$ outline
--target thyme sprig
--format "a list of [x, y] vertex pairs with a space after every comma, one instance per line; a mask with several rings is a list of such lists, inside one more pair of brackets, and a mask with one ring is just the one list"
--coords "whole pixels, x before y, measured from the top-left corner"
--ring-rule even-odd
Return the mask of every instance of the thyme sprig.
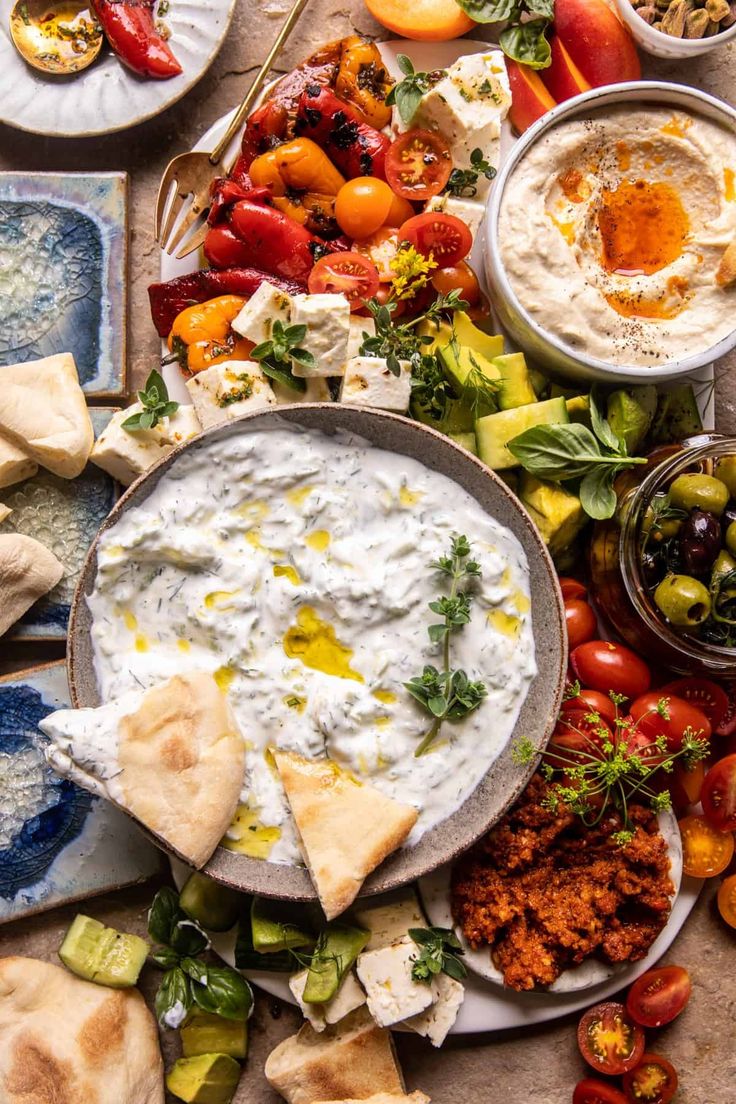
[[481, 176], [490, 181], [494, 179], [498, 171], [486, 160], [482, 150], [477, 146], [470, 154], [470, 167], [465, 169], [455, 168], [451, 173], [443, 192], [451, 196], [471, 198], [477, 194], [478, 188], [478, 181]]
[[446, 315], [459, 310], [467, 310], [468, 302], [462, 299], [459, 290], [453, 289], [449, 294], [437, 296], [421, 315], [399, 324], [392, 319], [398, 304], [392, 299], [382, 305], [374, 298], [367, 300], [366, 305], [374, 321], [376, 331], [374, 335], [364, 333], [360, 351], [361, 355], [380, 357], [386, 359], [388, 368], [394, 375], [399, 376], [401, 369], [400, 360], [410, 361], [413, 373], [422, 366], [423, 350], [434, 342], [430, 335], [421, 335], [416, 332], [420, 322], [438, 322]]

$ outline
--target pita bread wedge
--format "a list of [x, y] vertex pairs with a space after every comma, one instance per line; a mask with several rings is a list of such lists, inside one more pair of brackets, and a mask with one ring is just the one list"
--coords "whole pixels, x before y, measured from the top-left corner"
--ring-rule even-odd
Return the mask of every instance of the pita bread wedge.
[[38, 464], [30, 457], [10, 441], [0, 437], [0, 488], [4, 488], [35, 475], [38, 470]]
[[64, 572], [63, 566], [53, 553], [33, 538], [17, 533], [0, 534], [0, 635], [4, 634], [38, 599], [52, 589], [61, 578]]
[[265, 1063], [265, 1075], [271, 1086], [291, 1104], [312, 1104], [316, 1100], [335, 1101], [366, 1098], [377, 1092], [396, 1094], [401, 1101], [404, 1090], [403, 1080], [394, 1052], [390, 1032], [375, 1025], [364, 1006], [343, 1019], [339, 1024], [327, 1027], [324, 1032], [318, 1033], [306, 1023], [297, 1034], [282, 1041], [271, 1053]]
[[69, 352], [30, 362], [0, 367], [0, 433], [39, 464], [63, 478], [73, 478], [80, 474], [88, 460], [94, 440], [94, 433], [73, 357]]
[[245, 746], [228, 702], [210, 673], [198, 672], [174, 677], [148, 691], [134, 691], [96, 709], [61, 710], [44, 719], [41, 727], [51, 741], [44, 754], [56, 772], [107, 798], [141, 822], [183, 860], [198, 868], [206, 864], [233, 818], [244, 780]]
[[381, 1093], [375, 1094], [362, 1100], [355, 1099], [335, 1101], [317, 1101], [313, 1104], [430, 1104], [430, 1097], [417, 1089], [407, 1095], [405, 1094]]
[[31, 958], [11, 957], [0, 959], [0, 1101], [4, 1104], [150, 1104], [164, 1104], [163, 1068], [155, 1020], [136, 989], [114, 990], [79, 979], [61, 967]]
[[417, 819], [417, 810], [387, 797], [371, 785], [359, 782], [328, 759], [308, 760], [291, 752], [275, 751], [274, 757], [298, 831], [301, 849], [328, 920], [340, 915], [356, 898], [365, 879], [384, 859], [405, 841]]

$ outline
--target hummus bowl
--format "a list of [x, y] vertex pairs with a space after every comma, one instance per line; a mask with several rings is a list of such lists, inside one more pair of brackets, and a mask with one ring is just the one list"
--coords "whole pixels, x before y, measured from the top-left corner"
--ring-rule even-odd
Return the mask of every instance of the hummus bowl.
[[736, 287], [715, 281], [722, 256], [736, 237], [736, 109], [698, 90], [656, 82], [634, 82], [592, 90], [553, 109], [525, 133], [511, 152], [493, 188], [487, 210], [485, 267], [493, 304], [502, 325], [523, 350], [553, 371], [575, 378], [604, 382], [655, 383], [687, 376], [726, 354], [736, 343]]
[[[332, 760], [388, 795], [415, 805], [420, 818], [406, 845], [383, 863], [366, 882], [363, 893], [378, 893], [413, 880], [456, 856], [489, 828], [521, 792], [535, 765], [516, 762], [513, 741], [523, 734], [541, 752], [557, 718], [566, 667], [564, 612], [553, 565], [528, 515], [501, 481], [470, 454], [434, 431], [396, 415], [317, 403], [254, 414], [207, 431], [162, 460], [123, 495], [101, 528], [87, 558], [74, 600], [70, 625], [69, 680], [74, 707], [94, 706], [186, 670], [209, 669], [228, 696], [246, 743], [246, 769], [238, 817], [205, 869], [212, 877], [246, 892], [302, 900], [315, 898], [271, 756], [273, 746]], [[428, 755], [413, 755], [427, 722], [402, 684], [429, 663], [438, 662], [427, 636], [428, 602], [444, 589], [433, 564], [457, 533], [464, 532], [483, 574], [475, 583], [471, 622], [453, 636], [453, 662], [487, 683], [488, 695], [471, 715], [445, 727]]]

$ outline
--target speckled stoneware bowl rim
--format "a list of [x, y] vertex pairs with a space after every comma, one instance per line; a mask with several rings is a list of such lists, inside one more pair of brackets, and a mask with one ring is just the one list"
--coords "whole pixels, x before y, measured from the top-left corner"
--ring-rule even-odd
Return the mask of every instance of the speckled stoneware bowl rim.
[[[332, 434], [341, 430], [359, 436], [375, 447], [416, 459], [427, 467], [454, 480], [477, 500], [482, 508], [517, 536], [527, 556], [532, 594], [533, 626], [538, 673], [531, 685], [510, 740], [473, 793], [457, 811], [423, 836], [416, 846], [392, 854], [365, 882], [363, 894], [375, 894], [406, 884], [456, 857], [489, 829], [521, 793], [536, 765], [536, 761], [521, 766], [512, 755], [513, 737], [524, 734], [541, 754], [559, 712], [567, 664], [567, 650], [563, 602], [551, 558], [531, 519], [509, 488], [474, 456], [438, 432], [402, 416], [384, 412], [321, 403], [292, 405], [249, 415], [210, 429], [174, 450], [139, 479], [120, 498], [101, 527], [88, 553], [72, 603], [69, 634], [68, 673], [71, 701], [76, 708], [100, 704], [93, 662], [90, 611], [85, 597], [92, 591], [97, 569], [97, 548], [101, 536], [129, 509], [143, 502], [179, 457], [214, 441], [254, 430], [292, 426]], [[205, 868], [210, 877], [241, 891], [283, 899], [313, 900], [316, 895], [306, 869], [254, 859], [219, 847]], [[156, 841], [165, 849], [171, 851], [160, 839]]]

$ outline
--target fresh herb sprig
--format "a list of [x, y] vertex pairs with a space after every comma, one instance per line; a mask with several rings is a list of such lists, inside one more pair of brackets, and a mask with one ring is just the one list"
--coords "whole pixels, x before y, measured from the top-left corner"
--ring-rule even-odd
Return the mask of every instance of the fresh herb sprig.
[[397, 308], [396, 302], [390, 300], [383, 305], [374, 298], [367, 300], [366, 305], [374, 321], [376, 331], [374, 335], [364, 333], [360, 351], [361, 355], [373, 356], [386, 359], [388, 368], [394, 375], [399, 376], [401, 369], [400, 360], [411, 362], [412, 368], [420, 367], [424, 348], [434, 342], [431, 336], [417, 334], [416, 329], [422, 321], [438, 322], [444, 315], [468, 308], [468, 304], [456, 288], [447, 295], [438, 295], [420, 316], [400, 324], [393, 323], [393, 315]]
[[252, 359], [259, 362], [265, 375], [290, 388], [302, 392], [306, 390], [305, 380], [294, 376], [292, 369], [292, 361], [308, 369], [315, 367], [314, 355], [300, 346], [307, 334], [307, 326], [303, 324], [284, 325], [279, 319], [273, 322], [271, 339], [256, 345], [250, 355]]
[[411, 974], [414, 981], [430, 984], [435, 977], [442, 972], [460, 982], [467, 976], [467, 970], [460, 958], [465, 953], [456, 934], [450, 929], [438, 927], [409, 929], [408, 935], [419, 948], [419, 954], [413, 958]]
[[429, 639], [433, 645], [442, 644], [442, 670], [432, 665], [425, 665], [421, 674], [403, 685], [432, 719], [432, 723], [415, 751], [415, 757], [420, 757], [427, 752], [438, 735], [445, 721], [455, 722], [464, 718], [480, 705], [488, 691], [482, 682], [469, 679], [465, 671], [450, 668], [450, 646], [452, 634], [471, 621], [471, 597], [470, 588], [481, 575], [480, 565], [470, 558], [470, 545], [465, 535], [452, 538], [450, 553], [429, 565], [450, 581], [449, 594], [440, 596], [429, 604], [429, 609], [443, 619], [428, 626]]
[[149, 375], [143, 390], [136, 394], [144, 410], [130, 416], [122, 422], [122, 428], [130, 432], [152, 429], [164, 418], [173, 415], [179, 408], [179, 403], [169, 399], [168, 390], [164, 380], [160, 373], [154, 369]]
[[554, 481], [581, 480], [578, 493], [584, 510], [591, 518], [602, 519], [611, 517], [615, 512], [617, 500], [613, 485], [618, 473], [633, 466], [647, 463], [645, 458], [628, 456], [624, 440], [616, 435], [603, 414], [597, 389], [593, 387], [590, 394], [590, 410], [592, 431], [580, 423], [534, 426], [511, 440], [507, 447], [526, 470], [535, 476]]
[[477, 194], [478, 188], [478, 181], [481, 176], [488, 180], [494, 179], [498, 171], [485, 158], [481, 148], [474, 148], [470, 155], [470, 167], [465, 169], [457, 168], [453, 169], [443, 192], [451, 196], [471, 198]]
[[418, 108], [424, 94], [432, 88], [444, 75], [444, 70], [438, 70], [430, 73], [424, 72], [416, 72], [410, 58], [403, 54], [398, 54], [396, 59], [399, 68], [404, 75], [402, 80], [392, 86], [385, 98], [385, 102], [388, 106], [395, 104], [402, 120], [406, 125], [410, 124]]
[[178, 894], [169, 887], [163, 887], [155, 895], [148, 917], [148, 932], [157, 946], [150, 958], [165, 971], [155, 999], [156, 1015], [161, 1026], [179, 1027], [194, 1006], [227, 1019], [246, 1020], [252, 1006], [253, 996], [249, 983], [233, 968], [208, 964], [199, 957], [209, 946], [209, 940], [197, 923], [189, 918], [180, 907]]
[[499, 37], [499, 45], [507, 56], [534, 69], [547, 68], [551, 63], [551, 49], [545, 33], [554, 18], [554, 0], [457, 0], [458, 5], [477, 23], [488, 23], [507, 22]]

